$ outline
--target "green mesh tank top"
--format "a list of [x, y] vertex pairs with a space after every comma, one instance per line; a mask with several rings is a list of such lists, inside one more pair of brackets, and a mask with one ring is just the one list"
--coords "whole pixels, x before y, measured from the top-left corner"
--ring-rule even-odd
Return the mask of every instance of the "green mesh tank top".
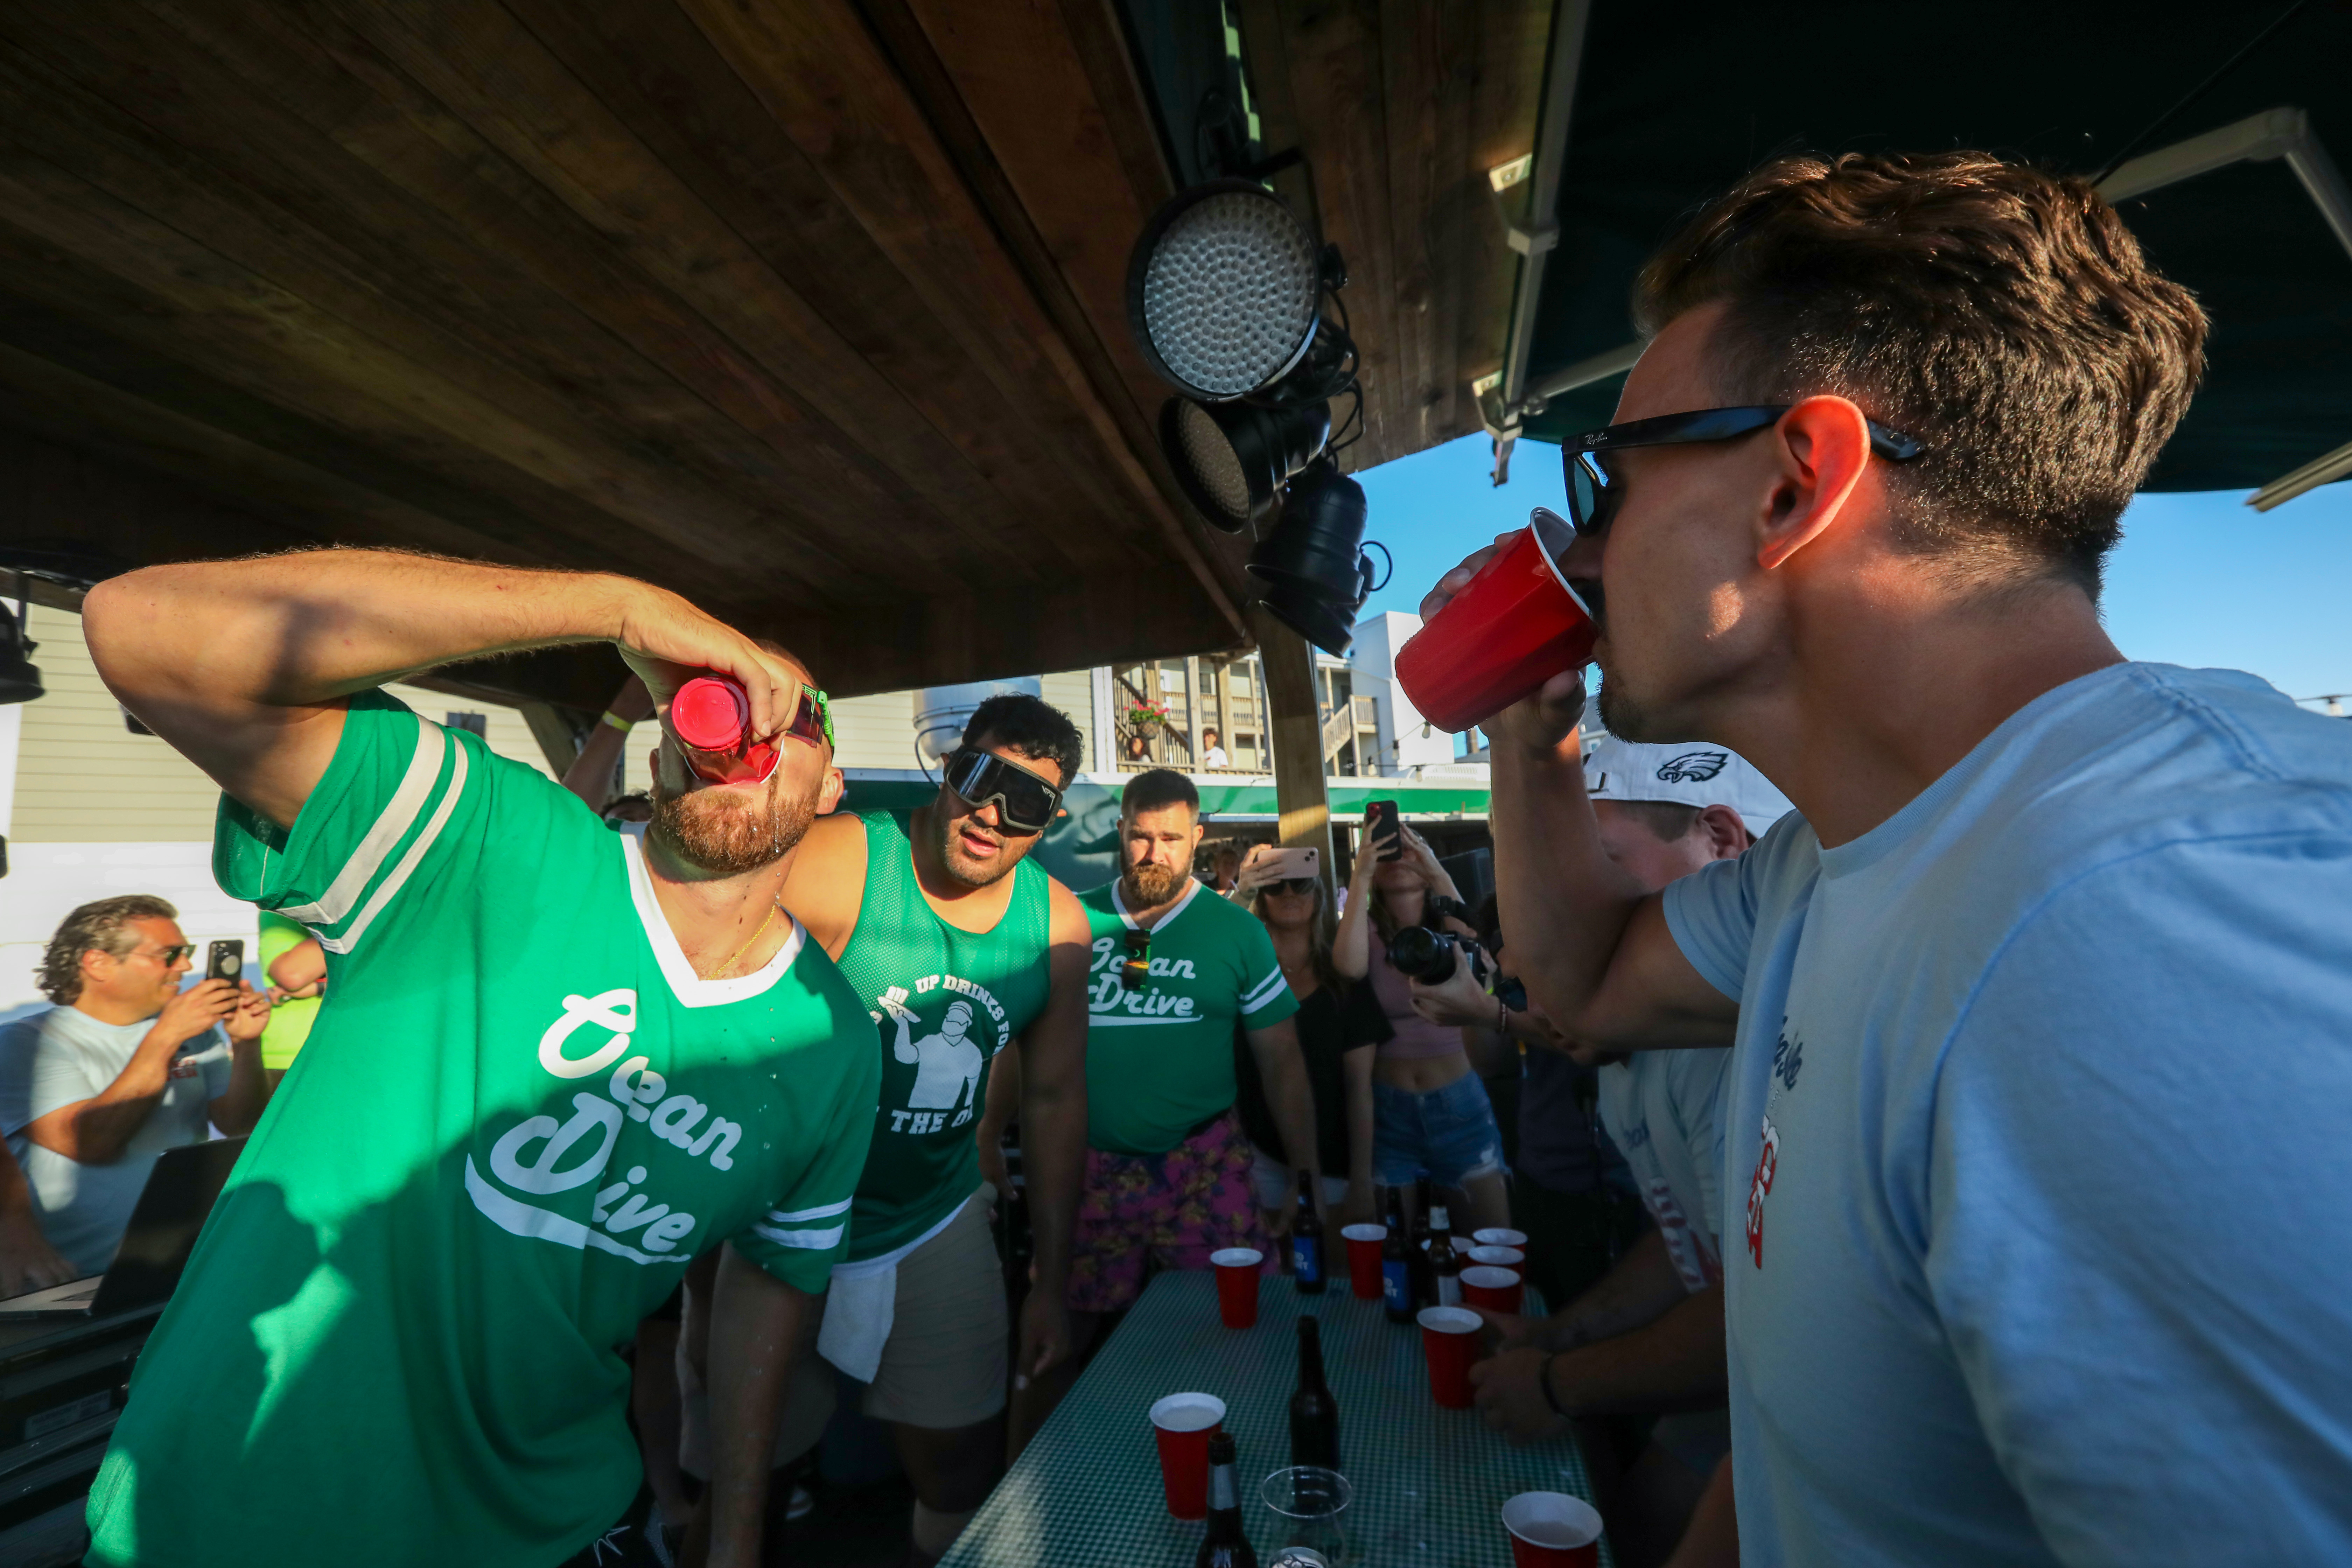
[[868, 860], [858, 921], [837, 965], [877, 1022], [883, 1078], [870, 1151], [856, 1194], [848, 1258], [859, 1261], [903, 1247], [945, 1219], [980, 1184], [974, 1128], [984, 1100], [989, 1065], [1044, 1009], [1049, 994], [1049, 878], [1026, 859], [1014, 869], [1011, 903], [993, 930], [982, 934], [963, 931], [940, 920], [924, 899], [915, 876], [906, 816], [879, 811], [864, 815]]

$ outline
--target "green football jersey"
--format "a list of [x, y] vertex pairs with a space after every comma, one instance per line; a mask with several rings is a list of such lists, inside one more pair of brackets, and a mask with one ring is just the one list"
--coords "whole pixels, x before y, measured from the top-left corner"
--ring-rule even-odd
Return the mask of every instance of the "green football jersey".
[[1234, 1105], [1236, 1094], [1234, 1061], [1235, 1026], [1261, 1029], [1292, 1016], [1299, 1005], [1283, 975], [1267, 931], [1255, 916], [1192, 880], [1181, 902], [1150, 930], [1149, 976], [1138, 989], [1124, 988], [1120, 973], [1128, 954], [1125, 933], [1134, 928], [1116, 881], [1081, 896], [1092, 934], [1087, 1073], [1090, 1146], [1113, 1153], [1152, 1156], [1173, 1149], [1195, 1125]]
[[975, 1128], [993, 1058], [1044, 1010], [1050, 993], [1050, 878], [1028, 859], [1015, 867], [1010, 903], [996, 925], [985, 934], [965, 931], [942, 921], [921, 894], [904, 816], [886, 812], [866, 815], [866, 869], [857, 923], [837, 963], [866, 1005], [877, 1030], [881, 1087], [872, 1139], [854, 1207], [849, 1259], [875, 1258], [915, 1241], [949, 1218], [980, 1185]]
[[223, 888], [308, 925], [329, 952], [331, 995], [215, 1206], [175, 1296], [147, 1344], [90, 1500], [91, 1564], [556, 1564], [611, 1525], [639, 1489], [641, 1458], [625, 1419], [629, 1371], [615, 1351], [675, 1289], [690, 1257], [728, 1240], [782, 1280], [821, 1292], [843, 1247], [877, 1090], [872, 1023], [846, 983], [799, 927], [759, 973], [718, 981], [697, 977], [658, 906], [635, 835], [616, 835], [552, 782], [375, 692], [353, 699], [338, 751], [289, 833], [223, 799], [214, 868]]

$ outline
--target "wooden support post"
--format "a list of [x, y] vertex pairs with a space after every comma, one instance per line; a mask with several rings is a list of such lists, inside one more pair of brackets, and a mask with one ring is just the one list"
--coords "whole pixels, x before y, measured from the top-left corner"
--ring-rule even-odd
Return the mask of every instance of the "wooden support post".
[[1300, 636], [1268, 615], [1261, 605], [1252, 606], [1269, 709], [1265, 728], [1269, 734], [1279, 816], [1278, 841], [1286, 847], [1317, 847], [1323, 872], [1327, 902], [1334, 897], [1335, 859], [1321, 746], [1321, 728], [1311, 650]]

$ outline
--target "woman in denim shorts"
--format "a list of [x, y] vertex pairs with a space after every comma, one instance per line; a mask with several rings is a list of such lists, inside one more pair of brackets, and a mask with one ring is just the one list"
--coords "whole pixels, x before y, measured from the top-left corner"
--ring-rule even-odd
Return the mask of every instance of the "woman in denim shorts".
[[1400, 823], [1402, 854], [1391, 861], [1380, 855], [1401, 841], [1385, 834], [1366, 842], [1355, 863], [1333, 950], [1333, 963], [1342, 977], [1368, 981], [1393, 1030], [1393, 1038], [1378, 1047], [1373, 1070], [1374, 1174], [1382, 1185], [1404, 1186], [1424, 1170], [1438, 1186], [1459, 1190], [1465, 1203], [1448, 1215], [1456, 1232], [1508, 1226], [1508, 1201], [1501, 1136], [1483, 1083], [1472, 1068], [1460, 1028], [1431, 1023], [1414, 1010], [1408, 977], [1388, 961], [1388, 943], [1400, 929], [1425, 923], [1460, 938], [1475, 934], [1461, 920], [1428, 918], [1432, 896], [1459, 900], [1455, 886], [1420, 836]]

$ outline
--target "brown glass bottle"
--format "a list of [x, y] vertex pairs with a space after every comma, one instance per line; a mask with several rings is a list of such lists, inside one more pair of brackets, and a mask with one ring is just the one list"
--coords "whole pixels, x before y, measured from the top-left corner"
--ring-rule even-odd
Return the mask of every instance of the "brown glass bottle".
[[1302, 1294], [1323, 1295], [1327, 1287], [1325, 1229], [1313, 1204], [1314, 1178], [1308, 1172], [1299, 1171], [1297, 1209], [1292, 1226], [1293, 1277], [1296, 1292]]
[[1341, 1469], [1338, 1409], [1325, 1379], [1319, 1341], [1319, 1323], [1314, 1317], [1302, 1314], [1298, 1319], [1298, 1380], [1289, 1405], [1292, 1467], [1314, 1466], [1335, 1470]]
[[1386, 1234], [1382, 1245], [1383, 1304], [1388, 1320], [1394, 1324], [1412, 1322], [1418, 1305], [1414, 1289], [1415, 1278], [1410, 1242], [1402, 1216], [1401, 1189], [1390, 1188], [1387, 1194]]
[[1256, 1568], [1256, 1557], [1244, 1531], [1234, 1438], [1220, 1430], [1208, 1439], [1209, 1480], [1206, 1535], [1194, 1558], [1194, 1568]]
[[1432, 1282], [1433, 1305], [1458, 1306], [1462, 1301], [1461, 1281], [1462, 1260], [1452, 1243], [1448, 1213], [1445, 1205], [1438, 1205], [1431, 1212], [1432, 1237], [1426, 1256]]
[[1415, 1178], [1415, 1204], [1409, 1238], [1412, 1245], [1410, 1258], [1413, 1271], [1413, 1298], [1418, 1307], [1436, 1304], [1434, 1285], [1428, 1269], [1428, 1251], [1431, 1242], [1431, 1189], [1429, 1175], [1423, 1172]]

